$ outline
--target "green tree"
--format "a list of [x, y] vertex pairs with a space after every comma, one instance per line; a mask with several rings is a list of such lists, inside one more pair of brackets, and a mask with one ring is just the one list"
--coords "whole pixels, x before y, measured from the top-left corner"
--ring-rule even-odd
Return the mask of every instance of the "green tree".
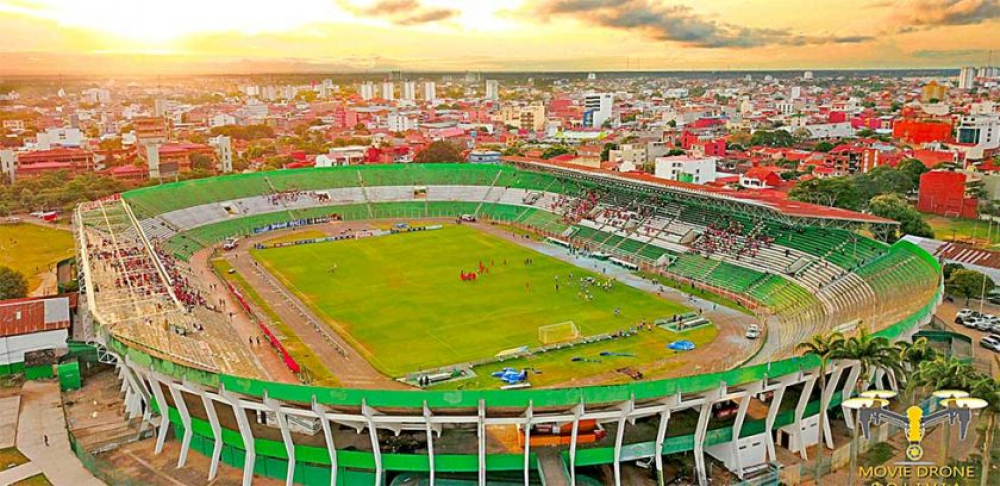
[[610, 143], [605, 143], [602, 149], [600, 156], [600, 160], [603, 162], [607, 162], [609, 160], [610, 154], [609, 156], [611, 150], [618, 150], [618, 145], [614, 143], [608, 142]]
[[986, 424], [983, 426], [980, 477], [980, 486], [987, 486], [987, 479], [990, 475], [990, 467], [991, 457], [997, 450], [993, 447], [994, 433], [997, 427], [997, 419], [1000, 414], [1000, 381], [989, 376], [981, 375], [979, 379], [972, 384], [970, 395], [986, 401], [988, 406], [980, 411], [980, 421], [985, 420]]
[[853, 210], [859, 210], [862, 202], [861, 196], [853, 181], [845, 177], [835, 177], [822, 179], [813, 179], [796, 184], [789, 192], [789, 198], [804, 202], [838, 207]]
[[897, 166], [897, 170], [910, 176], [913, 189], [919, 187], [919, 182], [921, 175], [929, 171], [925, 164], [917, 159], [912, 158], [901, 161]]
[[435, 141], [415, 156], [414, 162], [419, 163], [435, 163], [462, 162], [461, 154], [457, 147], [445, 141]]
[[834, 148], [834, 146], [831, 142], [823, 141], [818, 143], [814, 146], [813, 150], [819, 152], [828, 152]]
[[[867, 328], [862, 327], [857, 335], [848, 338], [840, 342], [838, 346], [830, 352], [830, 359], [847, 361], [857, 363], [860, 368], [857, 381], [853, 384], [858, 395], [863, 391], [871, 373], [876, 370], [883, 370], [895, 376], [903, 375], [898, 352], [892, 345], [886, 337], [874, 335], [868, 332]], [[852, 440], [850, 450], [850, 462], [851, 484], [853, 484], [854, 474], [857, 470], [858, 440], [858, 431], [859, 427], [857, 423], [858, 414], [855, 412], [855, 425], [852, 429]]]
[[[825, 333], [813, 335], [810, 339], [797, 345], [796, 349], [806, 354], [815, 356], [820, 359], [820, 373], [819, 377], [821, 396], [822, 397], [827, 386], [827, 379], [826, 372], [829, 360], [832, 353], [843, 346], [843, 335], [838, 332], [834, 331]], [[822, 446], [826, 421], [822, 419], [818, 421], [820, 425], [819, 440], [821, 444], [818, 448], [816, 462], [816, 479], [817, 485], [820, 481], [822, 468], [822, 457], [824, 448], [823, 444]]]
[[549, 147], [544, 150], [541, 156], [542, 158], [547, 160], [561, 155], [572, 153], [572, 148], [562, 145], [557, 145], [555, 146]]
[[871, 170], [867, 173], [855, 176], [853, 180], [863, 200], [868, 200], [878, 195], [893, 193], [906, 194], [917, 188], [916, 185], [912, 182], [912, 178], [907, 174], [888, 166], [880, 166]]
[[947, 294], [956, 297], [964, 297], [967, 305], [971, 298], [983, 297], [989, 294], [995, 286], [995, 282], [988, 276], [980, 272], [968, 269], [962, 269], [958, 270], [954, 270], [945, 282], [945, 290]]
[[8, 267], [0, 266], [0, 300], [14, 299], [27, 297], [28, 291], [27, 280], [23, 274]]
[[932, 229], [928, 223], [924, 221], [922, 215], [917, 211], [902, 197], [897, 194], [884, 194], [873, 197], [869, 203], [868, 208], [871, 214], [881, 217], [894, 220], [900, 223], [898, 230], [894, 228], [883, 228], [875, 231], [876, 236], [884, 241], [894, 242], [904, 235], [910, 235], [922, 237], [933, 238], [934, 234]]
[[757, 130], [750, 138], [750, 145], [754, 146], [777, 147], [790, 147], [796, 143], [794, 136], [790, 132], [783, 130]]
[[946, 263], [942, 268], [944, 280], [948, 280], [953, 272], [953, 271], [962, 269], [966, 268], [962, 265], [957, 263]]
[[212, 158], [206, 155], [202, 154], [195, 154], [191, 156], [191, 168], [194, 170], [198, 170], [207, 171], [213, 169], [214, 162]]

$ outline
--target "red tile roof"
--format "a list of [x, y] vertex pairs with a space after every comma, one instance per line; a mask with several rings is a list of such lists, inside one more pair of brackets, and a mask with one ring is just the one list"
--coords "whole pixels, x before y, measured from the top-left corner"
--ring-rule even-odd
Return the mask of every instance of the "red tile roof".
[[70, 328], [69, 312], [70, 300], [67, 296], [57, 297], [19, 299], [0, 301], [0, 338], [46, 331], [65, 329]]

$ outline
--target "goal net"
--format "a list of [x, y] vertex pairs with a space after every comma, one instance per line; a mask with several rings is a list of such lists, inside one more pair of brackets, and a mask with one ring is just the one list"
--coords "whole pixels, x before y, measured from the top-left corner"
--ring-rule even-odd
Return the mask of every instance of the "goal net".
[[579, 329], [573, 321], [566, 321], [566, 322], [542, 326], [538, 327], [538, 339], [541, 344], [545, 345], [573, 340], [582, 336]]

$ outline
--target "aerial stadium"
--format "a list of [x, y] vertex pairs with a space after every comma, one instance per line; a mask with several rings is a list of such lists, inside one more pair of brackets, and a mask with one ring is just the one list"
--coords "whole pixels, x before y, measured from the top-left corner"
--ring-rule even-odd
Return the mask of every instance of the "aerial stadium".
[[[818, 358], [800, 355], [795, 346], [820, 332], [834, 330], [849, 334], [867, 330], [895, 340], [909, 336], [932, 317], [942, 293], [941, 267], [933, 256], [905, 240], [887, 246], [871, 236], [897, 223], [871, 215], [736, 191], [511, 156], [498, 165], [456, 164], [379, 165], [272, 171], [163, 184], [78, 206], [74, 220], [91, 340], [117, 363], [129, 415], [154, 425], [159, 454], [168, 440], [180, 443], [179, 466], [193, 453], [211, 459], [206, 478], [215, 479], [221, 463], [243, 470], [244, 485], [264, 476], [298, 484], [625, 484], [622, 465], [641, 461], [662, 481], [678, 455], [694, 459], [693, 483], [708, 484], [714, 463], [740, 481], [772, 473], [779, 447], [804, 457], [808, 446], [831, 441], [830, 420], [850, 412], [842, 408], [862, 370], [850, 363], [828, 366], [821, 381]], [[871, 381], [888, 385], [891, 378], [876, 371]]]

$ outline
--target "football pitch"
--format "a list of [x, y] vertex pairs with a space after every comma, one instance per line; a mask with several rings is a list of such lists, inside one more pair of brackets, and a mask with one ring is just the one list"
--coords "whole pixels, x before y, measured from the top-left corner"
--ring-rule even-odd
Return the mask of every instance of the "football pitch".
[[[606, 278], [470, 227], [449, 225], [441, 229], [370, 238], [252, 251], [252, 255], [357, 348], [382, 372], [393, 377], [424, 369], [490, 358], [501, 351], [522, 346], [539, 347], [538, 327], [572, 320], [586, 337], [629, 328], [642, 320], [650, 322], [686, 311], [683, 306], [619, 283], [608, 290], [589, 285], [590, 301], [581, 292], [580, 278], [592, 277], [600, 283]], [[489, 268], [474, 281], [462, 281], [461, 273], [478, 271], [480, 263]]]

